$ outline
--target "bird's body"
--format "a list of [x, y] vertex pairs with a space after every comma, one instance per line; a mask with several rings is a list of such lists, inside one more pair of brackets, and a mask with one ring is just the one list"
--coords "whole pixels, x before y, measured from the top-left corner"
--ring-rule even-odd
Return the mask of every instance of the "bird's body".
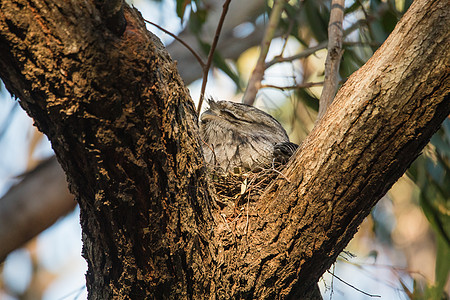
[[279, 122], [266, 113], [252, 106], [226, 101], [217, 101], [209, 100], [210, 107], [201, 116], [200, 130], [203, 143], [203, 150], [205, 159], [208, 164], [224, 171], [229, 171], [236, 167], [252, 170], [269, 166], [275, 161], [280, 154], [290, 156], [298, 146], [289, 142], [288, 136]]

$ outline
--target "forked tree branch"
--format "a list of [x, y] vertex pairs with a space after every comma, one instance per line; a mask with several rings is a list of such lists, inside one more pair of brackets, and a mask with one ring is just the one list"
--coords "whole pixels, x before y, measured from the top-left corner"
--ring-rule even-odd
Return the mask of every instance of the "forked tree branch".
[[111, 39], [105, 24], [99, 22], [101, 14], [90, 1], [75, 1], [82, 14], [64, 1], [12, 0], [0, 3], [0, 75], [9, 91], [21, 98], [21, 104], [50, 139], [80, 204], [84, 248], [83, 253], [88, 263], [87, 285], [90, 299], [128, 298], [262, 298], [302, 298], [337, 257], [375, 203], [403, 173], [450, 112], [449, 38], [450, 15], [446, 14], [447, 6], [443, 1], [416, 0], [393, 32], [366, 65], [352, 75], [337, 95], [334, 103], [299, 149], [293, 160], [259, 200], [248, 204], [248, 219], [241, 224], [249, 229], [242, 236], [229, 231], [215, 206], [202, 159], [198, 137], [196, 111], [172, 62], [159, 41], [146, 31], [140, 16], [131, 9], [125, 9], [127, 27], [122, 37]]

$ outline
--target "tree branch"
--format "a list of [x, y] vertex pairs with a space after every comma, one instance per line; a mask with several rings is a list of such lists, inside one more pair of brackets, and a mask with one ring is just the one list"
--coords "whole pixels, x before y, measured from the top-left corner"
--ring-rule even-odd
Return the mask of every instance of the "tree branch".
[[[255, 24], [254, 21], [265, 10], [265, 2], [258, 0], [248, 0], [244, 2], [240, 1], [231, 1], [229, 11], [225, 20], [221, 35], [216, 49], [220, 49], [220, 54], [226, 58], [236, 59], [247, 49], [260, 43], [263, 36], [264, 28], [263, 24]], [[223, 0], [206, 0], [201, 2], [209, 9], [208, 17], [202, 27], [200, 33], [193, 33], [188, 25], [178, 36], [181, 39], [191, 46], [197, 53], [201, 53], [202, 49], [197, 36], [201, 36], [203, 40], [213, 39], [217, 26], [217, 21], [220, 17], [222, 13]], [[191, 54], [185, 51], [184, 47], [179, 47], [178, 43], [172, 43], [166, 47], [173, 59], [177, 61], [177, 65], [180, 73], [184, 81], [188, 84], [197, 79], [202, 78], [203, 70], [195, 61]], [[243, 37], [234, 35], [234, 27], [247, 22], [251, 22], [255, 27], [253, 31], [250, 35]]]
[[[269, 62], [266, 63], [265, 68], [267, 69], [272, 66], [278, 63], [283, 62], [290, 62], [298, 59], [305, 58], [317, 52], [318, 51], [326, 48], [328, 44], [328, 41], [322, 41], [322, 42], [315, 46], [305, 49], [301, 52], [295, 55], [287, 57], [277, 56]], [[344, 37], [358, 29], [360, 27], [361, 23], [367, 23], [362, 21], [358, 21], [347, 29], [344, 33]], [[344, 42], [344, 44], [354, 44], [350, 42], [348, 43]]]
[[203, 61], [201, 57], [199, 55], [194, 49], [181, 39], [174, 34], [170, 32], [162, 27], [152, 22], [145, 19], [144, 18], [145, 22], [146, 22], [157, 28], [167, 34], [173, 38], [178, 42], [182, 44], [195, 58], [201, 67], [203, 69], [204, 69], [206, 65]]
[[416, 0], [391, 35], [364, 67], [352, 75], [337, 95], [334, 103], [302, 145], [283, 173], [288, 180], [275, 180], [258, 201], [249, 202], [244, 222], [245, 236], [229, 232], [211, 198], [198, 138], [196, 111], [174, 65], [157, 38], [148, 33], [139, 15], [125, 5], [126, 29], [121, 38], [109, 38], [107, 26], [100, 22], [101, 14], [90, 1], [75, 1], [79, 10], [63, 1], [11, 0], [0, 3], [0, 74], [7, 88], [21, 99], [21, 104], [34, 119], [38, 127], [48, 135], [80, 204], [84, 248], [83, 253], [88, 262], [87, 285], [90, 299], [128, 298], [262, 298], [302, 298], [337, 257], [375, 203], [402, 174], [450, 112], [449, 37], [450, 18], [445, 1]]
[[[272, 295], [292, 295], [303, 291], [320, 278], [357, 231], [359, 225], [375, 204], [405, 171], [420, 152], [450, 112], [450, 73], [446, 71], [450, 63], [450, 32], [445, 30], [450, 24], [450, 15], [443, 13], [446, 9], [446, 3], [439, 1], [419, 1], [414, 2], [387, 40], [367, 63], [350, 77], [336, 96], [336, 100], [308, 137], [302, 144], [295, 157], [283, 173], [292, 183], [285, 180], [276, 181], [259, 200], [250, 214], [255, 217], [249, 221], [254, 231], [249, 232], [250, 244], [264, 240], [269, 242], [262, 247], [249, 247], [244, 249], [256, 263], [250, 263], [248, 271], [258, 265], [260, 272], [252, 280], [256, 281], [255, 285], [266, 287], [255, 297], [268, 298]], [[270, 283], [270, 274], [277, 274], [277, 279]], [[288, 243], [280, 247], [280, 240]]]
[[299, 53], [295, 55], [287, 57], [276, 56], [274, 59], [267, 63], [266, 63], [265, 67], [266, 69], [274, 65], [275, 64], [282, 62], [290, 62], [298, 59], [305, 58], [315, 53], [320, 50], [325, 49], [328, 43], [327, 41], [323, 41], [317, 45], [306, 49]]
[[13, 186], [0, 200], [0, 239], [2, 246], [0, 249], [0, 262], [3, 261], [10, 252], [22, 246], [33, 237], [53, 224], [62, 216], [73, 210], [76, 204], [73, 196], [68, 191], [64, 173], [54, 157], [43, 162], [34, 170], [25, 174], [20, 184], [20, 188]]
[[228, 11], [229, 3], [230, 5], [231, 0], [225, 0], [221, 16], [219, 20], [213, 42], [212, 42], [210, 50], [206, 64], [203, 68], [203, 75], [202, 84], [201, 88], [199, 101], [197, 109], [197, 114], [200, 114], [201, 109], [204, 97], [204, 93], [206, 88], [207, 79], [210, 67], [213, 59], [214, 53], [215, 50], [219, 39], [223, 24], [225, 20], [225, 17]]
[[319, 106], [318, 119], [322, 118], [330, 104], [331, 104], [338, 88], [339, 76], [339, 69], [341, 57], [343, 52], [342, 48], [343, 30], [342, 24], [344, 16], [344, 8], [345, 0], [331, 0], [331, 8], [330, 19], [328, 29], [328, 51], [325, 66], [325, 72], [324, 85], [319, 102]]
[[261, 88], [271, 88], [283, 90], [300, 89], [313, 87], [317, 86], [321, 86], [325, 83], [321, 82], [309, 82], [305, 83], [301, 83], [290, 86], [281, 86], [265, 84], [266, 85], [261, 85]]
[[[13, 204], [26, 200], [25, 206], [29, 206], [34, 205], [34, 209], [29, 211], [33, 215], [28, 216], [28, 220], [39, 219], [48, 211], [56, 213], [44, 226], [35, 227], [32, 223], [26, 223], [34, 230], [24, 230], [25, 236], [20, 237], [14, 229], [9, 229], [5, 226], [5, 240], [8, 241], [10, 235], [14, 235], [14, 239], [23, 240], [15, 244], [15, 249], [13, 246], [2, 249], [6, 252], [0, 252], [5, 255], [10, 252], [21, 246], [24, 242], [33, 238], [32, 233], [36, 236], [41, 232], [51, 226], [58, 217], [57, 212], [61, 218], [68, 212], [65, 210], [61, 210], [62, 204], [69, 206], [75, 204], [73, 196], [68, 197], [65, 195], [71, 195], [68, 188], [61, 190], [59, 197], [55, 195], [51, 197], [34, 197], [37, 195], [45, 195], [46, 193], [40, 190], [45, 187], [40, 185], [32, 185], [37, 189], [28, 188], [28, 181], [22, 181], [14, 188], [18, 191], [22, 190], [24, 193], [12, 193], [5, 196], [3, 201]], [[195, 58], [200, 65], [205, 65], [197, 52], [182, 39], [167, 32], [158, 25], [146, 20], [144, 20], [170, 35], [184, 46], [182, 54], [174, 44], [168, 46], [169, 51], [174, 59], [178, 59], [177, 65], [182, 67], [179, 71], [184, 74], [183, 80], [188, 83], [196, 79], [195, 62], [190, 62], [189, 58], [179, 56], [186, 55], [185, 47], [197, 58]], [[257, 44], [262, 38], [262, 31], [257, 26], [254, 32], [244, 40], [229, 33], [224, 33], [219, 44], [222, 54], [228, 57], [236, 57], [245, 49]], [[59, 164], [55, 158], [48, 163], [52, 165], [47, 168], [42, 166], [47, 164], [45, 161], [38, 166], [32, 174], [33, 177], [47, 177], [47, 170], [59, 168], [61, 174], [64, 174]], [[57, 176], [51, 181], [49, 180], [45, 185], [50, 191], [54, 191], [66, 184], [66, 181], [61, 181], [62, 177]], [[11, 224], [19, 224], [23, 219], [21, 214], [10, 214], [8, 210], [4, 215], [8, 215], [11, 226], [17, 226]], [[241, 14], [246, 17], [249, 17], [247, 13], [242, 14], [242, 5], [239, 5], [239, 12], [235, 10], [231, 13], [235, 16]], [[192, 39], [192, 33], [185, 31], [180, 35], [188, 40]], [[0, 140], [4, 130], [8, 126], [2, 125], [0, 133]], [[18, 106], [18, 101], [12, 108], [10, 115]], [[231, 29], [229, 23], [227, 29], [230, 30], [237, 24], [233, 23]], [[235, 22], [243, 23], [243, 19], [238, 19]], [[259, 11], [251, 8], [251, 12]], [[10, 207], [9, 203], [2, 207]], [[9, 124], [7, 119], [3, 124]], [[234, 7], [231, 4], [230, 9]], [[201, 71], [197, 73], [201, 75]]]
[[251, 105], [254, 103], [258, 89], [260, 88], [261, 82], [263, 78], [265, 69], [265, 60], [270, 47], [271, 42], [275, 34], [276, 28], [278, 25], [283, 10], [284, 4], [286, 0], [275, 0], [272, 9], [269, 19], [269, 22], [265, 31], [263, 40], [262, 40], [260, 48], [260, 53], [255, 67], [250, 78], [245, 92], [243, 97], [242, 102], [243, 103]]

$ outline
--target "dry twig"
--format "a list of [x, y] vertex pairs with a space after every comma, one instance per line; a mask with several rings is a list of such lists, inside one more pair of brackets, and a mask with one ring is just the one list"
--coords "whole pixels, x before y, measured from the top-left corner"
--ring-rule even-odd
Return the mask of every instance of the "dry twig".
[[197, 114], [200, 114], [200, 112], [204, 97], [204, 93], [206, 88], [207, 79], [209, 71], [212, 61], [214, 52], [218, 42], [222, 28], [231, 0], [226, 0], [223, 6], [222, 14], [221, 15], [215, 34], [208, 56], [207, 63], [203, 67], [203, 75], [202, 84], [199, 101], [197, 109]]
[[323, 82], [308, 82], [306, 83], [301, 83], [290, 86], [281, 86], [273, 85], [269, 84], [261, 85], [261, 88], [272, 88], [282, 90], [288, 90], [297, 89], [308, 88], [312, 87], [319, 86], [323, 85]]
[[153, 26], [157, 28], [170, 36], [180, 43], [190, 51], [196, 59], [202, 68], [206, 67], [205, 66], [205, 64], [197, 52], [185, 42], [177, 36], [169, 31], [158, 25], [152, 22], [145, 19], [144, 20], [144, 21]]

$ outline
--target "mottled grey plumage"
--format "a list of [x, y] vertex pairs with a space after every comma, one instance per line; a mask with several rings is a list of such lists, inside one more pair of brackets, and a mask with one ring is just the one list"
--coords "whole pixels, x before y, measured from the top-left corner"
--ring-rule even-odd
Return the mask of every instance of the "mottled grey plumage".
[[286, 132], [278, 121], [266, 113], [252, 106], [226, 101], [217, 101], [209, 100], [209, 109], [204, 112], [201, 116], [200, 130], [203, 141], [203, 150], [206, 162], [225, 171], [233, 170], [234, 167], [241, 167], [245, 169], [254, 170], [263, 167], [268, 167], [274, 162], [281, 163], [285, 163], [294, 152], [298, 146], [290, 142]]

